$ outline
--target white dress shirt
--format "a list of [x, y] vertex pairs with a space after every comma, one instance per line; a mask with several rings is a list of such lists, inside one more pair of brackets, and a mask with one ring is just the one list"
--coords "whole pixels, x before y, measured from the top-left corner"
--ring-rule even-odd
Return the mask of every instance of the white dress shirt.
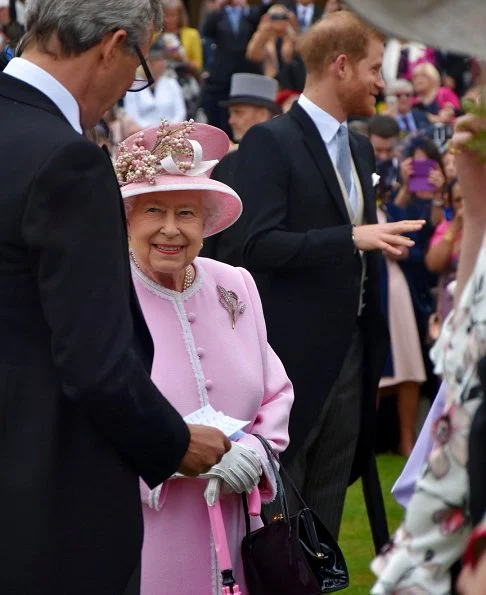
[[124, 100], [124, 106], [126, 114], [132, 118], [141, 128], [146, 128], [159, 125], [163, 117], [170, 123], [180, 122], [186, 119], [187, 115], [186, 107], [181, 87], [177, 80], [167, 75], [162, 75], [155, 84], [154, 91], [148, 88], [136, 93], [127, 93]]
[[22, 58], [13, 58], [7, 65], [3, 72], [26, 83], [37, 89], [50, 99], [58, 108], [70, 124], [78, 133], [82, 134], [82, 129], [80, 121], [80, 111], [79, 106], [73, 95], [56, 79], [47, 72], [38, 66]]

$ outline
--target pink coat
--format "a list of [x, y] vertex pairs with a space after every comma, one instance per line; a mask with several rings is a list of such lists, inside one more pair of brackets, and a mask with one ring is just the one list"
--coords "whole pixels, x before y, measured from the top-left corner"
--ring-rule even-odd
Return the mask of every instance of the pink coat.
[[[196, 279], [189, 290], [179, 293], [164, 289], [143, 276], [137, 268], [131, 267], [141, 306], [154, 341], [155, 349], [152, 380], [183, 416], [208, 403], [230, 416], [252, 421], [245, 429], [247, 435], [240, 439], [258, 451], [262, 459], [264, 474], [260, 487], [263, 501], [271, 501], [275, 495], [275, 483], [264, 452], [259, 442], [250, 433], [258, 433], [267, 438], [279, 452], [288, 446], [288, 421], [293, 398], [292, 386], [279, 359], [267, 343], [266, 329], [259, 295], [252, 277], [247, 271], [204, 258], [196, 258]], [[203, 494], [207, 482], [202, 479], [184, 479], [166, 481], [156, 498], [158, 511], [148, 506], [149, 491], [145, 483], [141, 485], [145, 532], [142, 556], [142, 582], [141, 595], [173, 595], [177, 593], [221, 595], [221, 586], [206, 505]], [[237, 581], [245, 594], [244, 579], [240, 556], [241, 541], [244, 535], [244, 520], [240, 496], [233, 494], [222, 498], [223, 513]], [[247, 308], [239, 317], [233, 330], [230, 315], [219, 302], [218, 285], [235, 292]]]

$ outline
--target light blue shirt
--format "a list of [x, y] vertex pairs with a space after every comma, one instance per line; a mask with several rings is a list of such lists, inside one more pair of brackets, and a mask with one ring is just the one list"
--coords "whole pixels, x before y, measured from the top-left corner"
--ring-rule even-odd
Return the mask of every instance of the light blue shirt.
[[[415, 132], [417, 129], [413, 115], [410, 110], [406, 115], [400, 114], [397, 115], [397, 119], [400, 127], [402, 131], [409, 132]], [[407, 126], [408, 123], [408, 128]]]
[[79, 134], [83, 133], [80, 121], [80, 111], [79, 106], [73, 95], [56, 79], [46, 71], [34, 64], [22, 58], [13, 58], [7, 65], [3, 72], [26, 83], [37, 89], [49, 98], [58, 108], [65, 117], [69, 123]]
[[[347, 121], [341, 123], [328, 113], [314, 103], [302, 94], [301, 94], [298, 100], [299, 105], [309, 116], [316, 126], [328, 152], [335, 169], [337, 172], [337, 156], [338, 152], [337, 137], [338, 130], [341, 124], [347, 127]], [[353, 176], [351, 176], [351, 190], [349, 198], [349, 202], [353, 205], [358, 204], [358, 198], [357, 191]]]

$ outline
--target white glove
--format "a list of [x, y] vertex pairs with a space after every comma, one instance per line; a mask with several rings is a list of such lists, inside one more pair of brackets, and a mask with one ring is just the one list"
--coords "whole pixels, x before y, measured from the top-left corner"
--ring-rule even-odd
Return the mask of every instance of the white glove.
[[259, 482], [262, 474], [262, 466], [260, 458], [256, 452], [248, 447], [237, 443], [232, 443], [232, 448], [223, 457], [219, 464], [215, 465], [206, 473], [198, 477], [204, 477], [209, 479], [208, 485], [205, 491], [205, 499], [209, 505], [213, 505], [219, 497], [221, 486], [231, 491], [238, 493], [246, 492], [250, 493]]

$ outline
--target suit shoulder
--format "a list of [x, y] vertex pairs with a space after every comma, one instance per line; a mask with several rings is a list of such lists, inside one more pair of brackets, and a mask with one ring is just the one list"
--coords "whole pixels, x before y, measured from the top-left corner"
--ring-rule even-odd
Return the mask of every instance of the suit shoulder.
[[[68, 154], [76, 157], [80, 155], [94, 155], [95, 151], [101, 153], [100, 149], [93, 143], [73, 129], [69, 123], [57, 116], [40, 109], [26, 109], [22, 106], [18, 109], [10, 110], [10, 118], [3, 128], [0, 114], [0, 126], [4, 140], [9, 148], [10, 159], [29, 163], [29, 170], [32, 174], [40, 166], [45, 163], [54, 162], [64, 163], [69, 159]], [[25, 147], [29, 147], [29, 151], [25, 152]]]
[[281, 114], [283, 115], [277, 116], [266, 122], [251, 127], [245, 135], [242, 142], [244, 142], [246, 138], [262, 138], [274, 136], [280, 140], [284, 140], [288, 138], [289, 133], [293, 128], [292, 118], [287, 114]]

